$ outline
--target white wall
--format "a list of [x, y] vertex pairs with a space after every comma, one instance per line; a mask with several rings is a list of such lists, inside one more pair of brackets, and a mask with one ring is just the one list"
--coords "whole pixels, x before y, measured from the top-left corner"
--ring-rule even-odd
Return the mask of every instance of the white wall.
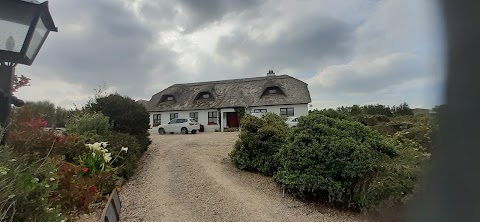
[[[190, 118], [190, 112], [198, 112], [198, 122], [204, 126], [205, 131], [215, 131], [216, 129], [221, 130], [220, 125], [208, 125], [208, 112], [217, 111], [217, 122], [218, 124], [218, 119], [222, 118], [222, 123], [225, 128], [226, 120], [226, 112], [234, 112], [234, 109], [226, 108], [228, 109], [221, 109], [221, 111], [218, 111], [216, 109], [204, 110], [180, 111], [158, 112], [150, 112], [150, 125], [153, 126], [153, 114], [161, 114], [161, 124], [167, 124], [170, 120], [170, 113], [178, 113], [178, 118]], [[295, 105], [286, 105], [270, 106], [248, 107], [247, 113], [254, 112], [254, 109], [267, 109], [267, 112], [272, 112], [280, 115], [280, 108], [294, 108], [294, 114], [296, 117], [308, 115], [308, 104], [297, 104]]]
[[[183, 111], [179, 111], [157, 112], [150, 112], [150, 124], [152, 127], [153, 123], [153, 115], [156, 114], [161, 114], [161, 124], [167, 124], [170, 120], [170, 114], [173, 113], [178, 113], [178, 118], [190, 118], [190, 113], [193, 112], [198, 112], [198, 122], [204, 126], [205, 131], [215, 131], [215, 129], [221, 130], [219, 125], [208, 125], [208, 112], [216, 111], [218, 110], [214, 109], [209, 110], [202, 110]], [[217, 111], [217, 122], [221, 115], [221, 113]]]
[[249, 107], [247, 111], [249, 113], [253, 113], [255, 109], [266, 109], [268, 113], [269, 112], [272, 112], [277, 114], [280, 115], [280, 108], [294, 108], [294, 116], [299, 117], [308, 115], [308, 104], [298, 104], [294, 105], [285, 105], [269, 106]]

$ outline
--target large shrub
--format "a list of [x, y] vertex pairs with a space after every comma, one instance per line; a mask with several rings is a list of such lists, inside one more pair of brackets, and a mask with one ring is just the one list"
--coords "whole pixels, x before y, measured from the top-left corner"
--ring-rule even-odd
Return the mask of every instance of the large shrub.
[[147, 149], [151, 142], [149, 138], [149, 114], [144, 106], [127, 97], [116, 94], [112, 94], [108, 96], [96, 98], [97, 99], [86, 107], [90, 110], [100, 112], [109, 117], [110, 121], [113, 125], [113, 130], [117, 132], [130, 134], [135, 136], [142, 147], [142, 152]]
[[394, 145], [398, 154], [396, 158], [386, 159], [386, 161], [380, 163], [376, 170], [375, 176], [371, 178], [369, 184], [366, 188], [367, 195], [376, 198], [370, 198], [366, 199], [366, 206], [375, 206], [375, 208], [388, 208], [396, 205], [397, 204], [403, 204], [410, 200], [415, 192], [417, 192], [419, 188], [418, 180], [430, 157], [430, 154], [424, 150], [421, 144], [397, 134], [394, 136], [387, 139], [390, 143]]
[[256, 170], [268, 175], [273, 174], [277, 169], [278, 164], [275, 156], [282, 145], [284, 144], [287, 133], [289, 129], [281, 117], [277, 115], [269, 113], [263, 117], [259, 118], [249, 115], [244, 117], [241, 122], [242, 126], [242, 130], [232, 152], [229, 154], [233, 162], [239, 169]]
[[300, 197], [317, 197], [326, 198], [330, 203], [345, 205], [354, 208], [368, 208], [378, 202], [379, 198], [389, 194], [383, 194], [384, 190], [378, 189], [371, 191], [373, 179], [383, 162], [389, 161], [397, 155], [396, 150], [377, 132], [368, 128], [360, 123], [352, 120], [331, 118], [319, 113], [312, 113], [309, 115], [301, 118], [299, 123], [288, 140], [286, 145], [280, 150], [278, 155], [280, 167], [275, 177], [287, 190]]

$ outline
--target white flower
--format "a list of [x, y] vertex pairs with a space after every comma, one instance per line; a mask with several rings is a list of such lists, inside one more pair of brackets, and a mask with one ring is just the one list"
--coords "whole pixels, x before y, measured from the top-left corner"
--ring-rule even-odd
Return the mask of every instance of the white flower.
[[45, 187], [48, 188], [51, 186], [49, 184], [45, 184]]
[[100, 142], [101, 147], [106, 148], [108, 146], [108, 142]]
[[50, 178], [50, 181], [55, 181], [55, 178]]
[[122, 146], [121, 151], [125, 151], [126, 154], [128, 150], [128, 147], [123, 147]]
[[109, 162], [112, 158], [111, 157], [111, 153], [104, 153], [104, 158], [105, 162]]
[[65, 218], [64, 220], [59, 221], [61, 222], [66, 222]]
[[47, 208], [47, 211], [53, 211], [55, 209], [53, 208]]
[[11, 159], [10, 162], [16, 162], [16, 159]]
[[86, 147], [90, 149], [93, 149], [92, 146], [93, 148], [93, 144], [88, 143], [84, 145], [86, 146]]
[[0, 175], [6, 175], [9, 169], [5, 167], [1, 166], [0, 167]]
[[96, 155], [96, 153], [94, 152], [92, 152], [92, 156], [95, 157]]
[[34, 178], [30, 181], [33, 183], [38, 183], [39, 182], [39, 178]]

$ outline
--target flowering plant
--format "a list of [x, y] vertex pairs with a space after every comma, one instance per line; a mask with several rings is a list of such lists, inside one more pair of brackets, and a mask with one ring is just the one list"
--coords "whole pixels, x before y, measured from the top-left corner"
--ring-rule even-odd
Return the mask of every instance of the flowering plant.
[[119, 156], [122, 151], [126, 153], [129, 149], [126, 147], [122, 147], [120, 152], [112, 159], [112, 154], [106, 147], [108, 146], [108, 142], [98, 142], [91, 144], [84, 144], [91, 152], [79, 158], [79, 160], [82, 166], [84, 166], [83, 172], [85, 175], [94, 174], [101, 171], [108, 172], [113, 169], [112, 164]]

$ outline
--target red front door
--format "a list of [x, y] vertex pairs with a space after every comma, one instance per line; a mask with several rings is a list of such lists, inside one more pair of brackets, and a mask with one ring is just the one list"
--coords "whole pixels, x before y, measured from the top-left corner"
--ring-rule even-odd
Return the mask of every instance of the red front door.
[[235, 127], [239, 127], [239, 125], [237, 113], [233, 112], [229, 112], [228, 114], [227, 112], [227, 124], [230, 128]]

